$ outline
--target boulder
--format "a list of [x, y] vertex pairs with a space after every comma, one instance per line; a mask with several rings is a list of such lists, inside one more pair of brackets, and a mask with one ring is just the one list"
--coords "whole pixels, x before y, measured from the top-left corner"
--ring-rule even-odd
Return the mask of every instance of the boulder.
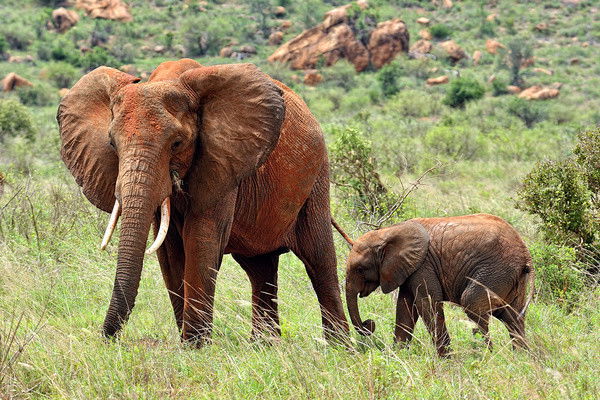
[[160, 54], [164, 53], [166, 49], [167, 48], [163, 45], [156, 45], [153, 49], [154, 52]]
[[489, 14], [486, 18], [486, 21], [491, 22], [495, 21], [498, 15], [497, 13], [491, 13], [493, 14]]
[[430, 19], [423, 17], [421, 17], [417, 19], [416, 22], [423, 25], [428, 25], [430, 23]]
[[271, 45], [280, 45], [283, 39], [283, 32], [279, 31], [276, 31], [271, 33], [268, 39], [268, 44]]
[[33, 63], [34, 59], [33, 56], [29, 55], [24, 55], [26, 56], [11, 56], [8, 58], [8, 62], [11, 63]]
[[75, 5], [76, 8], [84, 10], [89, 17], [94, 18], [98, 18], [114, 20], [124, 22], [132, 21], [132, 16], [129, 11], [129, 8], [126, 3], [121, 0], [76, 0]]
[[445, 84], [449, 82], [449, 79], [447, 75], [443, 75], [438, 77], [432, 78], [427, 79], [426, 84], [430, 86]]
[[31, 82], [13, 72], [7, 74], [0, 83], [4, 92], [14, 91], [13, 90], [18, 87], [33, 86]]
[[473, 54], [472, 58], [473, 58], [474, 65], [478, 65], [480, 61], [482, 56], [482, 52], [478, 50], [476, 50]]
[[432, 36], [429, 30], [425, 29], [423, 29], [418, 32], [420, 33], [418, 33], [421, 38], [421, 39], [428, 40], [432, 40]]
[[281, 6], [277, 6], [273, 11], [273, 14], [278, 17], [282, 17], [283, 16], [286, 14], [286, 10], [285, 7]]
[[79, 20], [79, 15], [73, 10], [68, 10], [61, 6], [60, 8], [53, 10], [51, 17], [51, 24], [53, 29], [54, 29], [59, 33], [63, 33], [75, 25], [76, 25]]
[[219, 52], [219, 56], [224, 58], [228, 58], [232, 56], [233, 50], [231, 47], [227, 46], [228, 47], [223, 47]]
[[446, 54], [449, 59], [454, 62], [457, 62], [464, 58], [468, 58], [466, 54], [462, 48], [452, 40], [446, 40], [448, 41], [440, 42], [439, 46]]
[[509, 93], [513, 94], [517, 94], [521, 92], [521, 88], [520, 88], [517, 86], [512, 85], [508, 85], [506, 88]]
[[409, 35], [405, 23], [399, 19], [392, 19], [378, 24], [375, 30], [371, 33], [367, 49], [369, 53], [371, 66], [377, 69], [388, 63], [395, 58], [398, 53], [408, 50]]
[[528, 100], [542, 100], [549, 99], [557, 97], [560, 93], [558, 89], [549, 87], [544, 87], [537, 85], [525, 89], [521, 92], [518, 97]]
[[305, 72], [304, 78], [303, 80], [304, 84], [311, 86], [315, 86], [321, 82], [322, 82], [323, 78], [323, 76], [316, 70], [309, 70]]
[[[409, 33], [403, 21], [396, 19], [380, 23], [370, 32], [366, 45], [357, 38], [353, 29], [354, 25], [347, 20], [347, 11], [351, 4], [349, 4], [327, 12], [322, 23], [304, 32], [282, 45], [268, 58], [269, 62], [289, 63], [292, 69], [314, 69], [319, 60], [323, 60], [328, 67], [343, 57], [353, 64], [357, 72], [364, 71], [370, 64], [376, 69], [391, 61], [400, 51], [408, 52]], [[358, 6], [364, 8], [368, 6], [366, 2], [357, 2]]]
[[240, 47], [238, 51], [242, 53], [251, 54], [253, 55], [257, 53], [256, 47], [252, 45], [244, 45]]
[[506, 48], [503, 44], [496, 40], [492, 39], [487, 39], [486, 42], [486, 49], [488, 53], [492, 54], [496, 54], [498, 53], [498, 49], [501, 48], [505, 49]]
[[537, 68], [533, 68], [534, 73], [535, 72], [544, 74], [549, 75], [553, 75], [553, 71], [551, 71], [547, 69], [536, 67]]
[[548, 23], [544, 22], [542, 22], [535, 25], [534, 29], [539, 32], [543, 32], [547, 31], [549, 26]]
[[413, 44], [410, 49], [410, 53], [414, 53], [425, 54], [429, 53], [432, 49], [432, 44], [431, 42], [427, 40], [421, 39]]
[[569, 60], [569, 64], [572, 65], [576, 65], [580, 64], [580, 59], [575, 57], [576, 58], [572, 58]]
[[280, 22], [279, 29], [281, 29], [283, 31], [287, 30], [292, 27], [292, 22], [289, 20], [283, 20]]

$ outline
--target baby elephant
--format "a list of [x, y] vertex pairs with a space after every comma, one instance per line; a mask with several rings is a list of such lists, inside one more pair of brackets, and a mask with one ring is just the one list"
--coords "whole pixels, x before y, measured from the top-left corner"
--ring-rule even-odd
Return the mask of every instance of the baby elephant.
[[528, 279], [533, 293], [533, 275], [531, 255], [517, 232], [503, 219], [486, 213], [456, 217], [438, 218], [417, 218], [389, 227], [371, 231], [353, 242], [339, 229], [352, 246], [347, 263], [346, 288], [347, 305], [352, 322], [359, 333], [369, 336], [376, 327], [372, 320], [361, 321], [356, 296], [366, 297], [380, 285], [384, 294], [399, 288], [396, 313], [395, 342], [409, 342], [418, 316], [422, 317], [441, 357], [448, 353], [450, 340], [445, 324], [442, 302], [449, 301], [462, 306], [469, 318], [477, 324], [478, 328], [474, 330], [482, 333], [489, 346], [488, 323], [491, 314], [506, 324], [514, 345], [527, 348], [524, 338], [524, 315], [529, 301], [526, 297]]

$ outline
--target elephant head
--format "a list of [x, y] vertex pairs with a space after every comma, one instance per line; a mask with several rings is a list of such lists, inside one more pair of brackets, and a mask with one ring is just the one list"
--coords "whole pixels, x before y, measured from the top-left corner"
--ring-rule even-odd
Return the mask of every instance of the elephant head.
[[362, 321], [359, 311], [357, 297], [366, 297], [381, 285], [382, 293], [389, 293], [403, 284], [407, 278], [411, 275], [423, 264], [429, 245], [429, 235], [422, 225], [412, 221], [408, 221], [394, 226], [369, 232], [355, 241], [347, 261], [346, 280], [346, 297], [350, 318], [357, 331], [363, 335], [370, 335], [375, 329], [375, 323], [371, 320]]
[[133, 308], [139, 285], [147, 236], [153, 219], [160, 206], [161, 214], [160, 229], [149, 252], [156, 250], [165, 238], [170, 220], [170, 200], [174, 181], [183, 182], [188, 198], [188, 207], [199, 212], [214, 206], [227, 193], [235, 189], [240, 181], [252, 174], [266, 159], [277, 143], [285, 110], [281, 91], [269, 77], [250, 64], [225, 65], [205, 67], [190, 59], [160, 64], [147, 83], [140, 83], [138, 78], [108, 67], [100, 67], [81, 78], [61, 102], [57, 116], [62, 143], [61, 156], [87, 198], [99, 208], [112, 214], [102, 246], [106, 246], [117, 220], [121, 216], [121, 227], [116, 274], [112, 296], [103, 327], [104, 336], [114, 336], [120, 329]]

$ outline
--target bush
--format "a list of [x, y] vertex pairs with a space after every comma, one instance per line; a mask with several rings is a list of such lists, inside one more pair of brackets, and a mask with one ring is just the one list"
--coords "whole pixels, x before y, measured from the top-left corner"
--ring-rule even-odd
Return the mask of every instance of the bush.
[[395, 198], [381, 181], [377, 168], [377, 163], [374, 157], [371, 143], [364, 139], [358, 129], [351, 127], [334, 127], [331, 132], [335, 140], [330, 150], [333, 184], [339, 188], [345, 194], [345, 198], [349, 203], [352, 212], [356, 217], [369, 219], [378, 218], [384, 215], [394, 203]]
[[545, 244], [537, 243], [529, 247], [532, 256], [536, 278], [536, 293], [539, 300], [549, 303], [557, 304], [570, 310], [576, 304], [586, 286], [585, 275], [581, 266], [576, 260], [576, 252], [574, 248], [552, 244]]
[[54, 83], [57, 88], [70, 88], [73, 84], [75, 80], [79, 77], [80, 73], [76, 68], [69, 64], [65, 62], [52, 62], [54, 63], [49, 63], [45, 70], [45, 73], [48, 79]]
[[445, 97], [443, 103], [449, 106], [457, 108], [463, 108], [466, 103], [470, 101], [482, 98], [485, 92], [484, 86], [474, 79], [465, 77], [461, 77], [452, 81], [449, 86]]
[[499, 96], [504, 95], [509, 93], [507, 86], [508, 86], [507, 82], [505, 80], [498, 78], [497, 78], [492, 81], [492, 95], [495, 96]]
[[440, 40], [448, 38], [451, 35], [452, 31], [448, 26], [441, 24], [437, 24], [432, 26], [429, 30], [433, 38]]
[[398, 61], [394, 61], [384, 66], [383, 66], [377, 74], [377, 79], [380, 83], [381, 88], [382, 92], [385, 97], [389, 97], [399, 92], [400, 91], [400, 87], [398, 83], [398, 77], [402, 75], [403, 68]]
[[506, 49], [499, 48], [498, 67], [508, 69], [510, 73], [511, 84], [521, 87], [525, 84], [521, 74], [521, 70], [525, 61], [529, 59], [533, 56], [532, 48], [529, 42], [524, 38], [516, 38], [508, 42]]
[[524, 180], [522, 188], [518, 192], [517, 208], [539, 216], [543, 223], [542, 228], [548, 238], [558, 243], [568, 242], [572, 245], [589, 244], [593, 242], [600, 227], [600, 221], [595, 221], [591, 208], [591, 193], [588, 187], [584, 173], [571, 158], [560, 162], [552, 161], [539, 162]]
[[55, 40], [40, 41], [37, 45], [36, 52], [40, 60], [47, 61], [61, 61], [76, 64], [79, 57], [79, 51], [77, 50], [72, 42], [63, 37], [61, 37]]
[[516, 97], [512, 97], [507, 104], [507, 111], [511, 114], [522, 120], [528, 128], [532, 128], [535, 124], [544, 120], [548, 117], [548, 113], [544, 105], [540, 102], [529, 101]]
[[476, 130], [469, 126], [436, 126], [429, 130], [426, 134], [423, 141], [429, 151], [445, 159], [449, 159], [453, 160], [464, 159], [471, 160], [485, 156], [487, 143], [484, 137]]
[[46, 106], [57, 103], [58, 97], [55, 89], [47, 85], [39, 84], [34, 85], [36, 86], [28, 87], [22, 87], [17, 89], [16, 93], [21, 103], [25, 105], [32, 106]]
[[9, 48], [9, 45], [6, 39], [3, 35], [0, 35], [0, 57], [4, 57], [4, 56]]
[[578, 138], [578, 142], [573, 150], [576, 157], [576, 161], [583, 170], [586, 176], [588, 185], [592, 194], [592, 201], [595, 206], [597, 212], [600, 207], [600, 127], [596, 127], [595, 129], [581, 133]]
[[0, 35], [4, 36], [10, 47], [15, 50], [24, 50], [28, 48], [34, 40], [35, 36], [33, 32], [29, 30], [24, 26], [15, 23], [13, 24], [5, 24], [3, 23], [0, 27]]
[[78, 64], [86, 71], [90, 71], [100, 66], [108, 66], [116, 68], [120, 63], [102, 47], [94, 47], [93, 49], [85, 53], [79, 60]]
[[27, 108], [17, 101], [12, 99], [0, 99], [0, 142], [9, 137], [23, 136], [30, 140], [34, 138], [34, 130], [32, 120]]

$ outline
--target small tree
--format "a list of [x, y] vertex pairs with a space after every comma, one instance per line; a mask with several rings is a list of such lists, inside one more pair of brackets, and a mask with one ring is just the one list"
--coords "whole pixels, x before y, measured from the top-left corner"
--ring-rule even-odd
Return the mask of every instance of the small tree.
[[395, 61], [383, 66], [377, 74], [377, 79], [380, 84], [382, 92], [385, 97], [389, 97], [399, 92], [400, 88], [397, 78], [402, 74], [402, 66], [396, 61]]
[[457, 108], [464, 108], [465, 103], [482, 98], [485, 92], [484, 86], [475, 79], [465, 77], [461, 77], [452, 81], [449, 86], [445, 97], [443, 103], [449, 106]]
[[522, 68], [524, 68], [526, 61], [533, 56], [532, 48], [528, 41], [523, 38], [516, 38], [507, 43], [507, 49], [500, 48], [499, 50], [498, 67], [508, 69], [510, 74], [511, 84], [521, 87], [525, 84], [524, 83], [521, 72]]

